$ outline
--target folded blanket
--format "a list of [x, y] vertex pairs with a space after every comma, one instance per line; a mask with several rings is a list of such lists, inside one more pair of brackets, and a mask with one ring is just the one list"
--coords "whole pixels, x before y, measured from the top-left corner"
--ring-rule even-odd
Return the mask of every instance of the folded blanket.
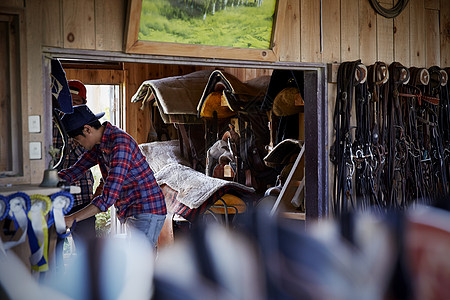
[[216, 192], [224, 187], [231, 187], [240, 192], [254, 192], [253, 188], [234, 182], [211, 177], [204, 174], [184, 165], [175, 163], [167, 165], [154, 174], [159, 185], [165, 184], [178, 192], [176, 200], [192, 209], [198, 208]]
[[162, 168], [167, 165], [175, 163], [179, 163], [190, 167], [189, 161], [182, 156], [180, 148], [179, 140], [171, 140], [169, 141], [159, 141], [148, 143], [144, 143], [139, 145], [139, 147], [145, 157], [151, 168], [154, 173], [158, 172]]

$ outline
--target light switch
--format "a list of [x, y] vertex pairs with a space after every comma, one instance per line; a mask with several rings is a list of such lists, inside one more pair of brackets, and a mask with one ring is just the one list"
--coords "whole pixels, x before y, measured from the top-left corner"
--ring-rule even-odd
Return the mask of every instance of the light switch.
[[29, 132], [32, 133], [39, 133], [41, 132], [40, 125], [40, 116], [38, 115], [30, 115], [29, 118], [28, 122]]
[[29, 145], [29, 158], [33, 160], [40, 159], [42, 158], [41, 146], [41, 142], [30, 142]]

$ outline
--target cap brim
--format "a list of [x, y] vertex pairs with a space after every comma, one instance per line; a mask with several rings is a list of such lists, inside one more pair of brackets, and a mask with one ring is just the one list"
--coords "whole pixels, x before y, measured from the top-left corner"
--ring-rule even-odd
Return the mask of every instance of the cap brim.
[[101, 118], [105, 115], [105, 112], [100, 112], [102, 113], [95, 114], [95, 116], [97, 120]]

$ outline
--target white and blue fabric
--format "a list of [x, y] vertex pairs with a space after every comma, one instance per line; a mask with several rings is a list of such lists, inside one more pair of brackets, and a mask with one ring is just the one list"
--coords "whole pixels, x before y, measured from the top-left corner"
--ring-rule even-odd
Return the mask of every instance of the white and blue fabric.
[[7, 198], [9, 209], [7, 216], [10, 219], [14, 222], [16, 233], [20, 230], [17, 230], [20, 228], [22, 232], [19, 239], [4, 242], [4, 247], [6, 250], [11, 248], [24, 242], [26, 237], [28, 226], [28, 219], [27, 214], [30, 209], [31, 205], [31, 201], [28, 195], [22, 192], [18, 192], [8, 196]]
[[66, 232], [66, 226], [64, 218], [64, 215], [68, 213], [71, 209], [73, 205], [73, 197], [70, 193], [65, 191], [62, 191], [51, 195], [52, 205], [50, 212], [50, 215], [48, 223], [48, 228], [55, 223], [55, 228], [59, 238], [64, 238], [71, 234]]

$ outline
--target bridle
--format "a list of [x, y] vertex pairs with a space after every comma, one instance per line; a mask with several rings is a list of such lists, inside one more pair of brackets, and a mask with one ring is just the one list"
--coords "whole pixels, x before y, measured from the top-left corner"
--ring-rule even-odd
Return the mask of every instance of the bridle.
[[[415, 203], [430, 203], [449, 193], [450, 155], [450, 115], [448, 85], [448, 71], [437, 67], [427, 69], [414, 67], [408, 68], [397, 62], [387, 65], [381, 61], [366, 67], [358, 60], [342, 63], [338, 69], [337, 92], [333, 122], [336, 139], [330, 150], [330, 159], [335, 167], [332, 195], [332, 210], [337, 215], [341, 215], [353, 209], [365, 209], [369, 208], [384, 211], [390, 209], [403, 209]], [[367, 74], [367, 81], [363, 78], [362, 74]]]

